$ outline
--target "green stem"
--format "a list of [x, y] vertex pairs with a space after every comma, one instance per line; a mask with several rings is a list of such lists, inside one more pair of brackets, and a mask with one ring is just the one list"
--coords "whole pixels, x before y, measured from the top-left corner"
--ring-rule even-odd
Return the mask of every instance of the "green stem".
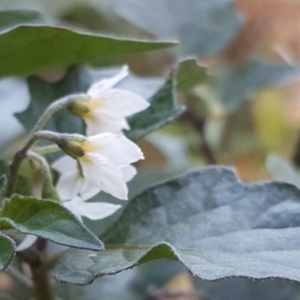
[[10, 172], [6, 192], [6, 197], [10, 198], [14, 190], [18, 176], [18, 172], [21, 164], [31, 146], [35, 143], [38, 138], [36, 134], [44, 127], [53, 114], [62, 109], [66, 108], [74, 99], [74, 94], [58, 100], [52, 103], [46, 110], [40, 118], [35, 126], [24, 143], [15, 154], [12, 163], [10, 167]]
[[46, 155], [44, 154], [54, 153], [62, 150], [55, 144], [53, 145], [52, 145], [41, 147], [37, 147], [33, 149], [32, 150], [40, 155]]
[[56, 190], [53, 185], [53, 183], [52, 174], [48, 163], [44, 157], [32, 151], [28, 151], [27, 156], [32, 159], [36, 160], [39, 163], [42, 175], [42, 198], [45, 199], [49, 199], [54, 200], [59, 202], [61, 201], [59, 196]]
[[58, 100], [52, 103], [46, 110], [40, 118], [28, 137], [27, 141], [29, 141], [35, 133], [41, 130], [46, 124], [52, 116], [53, 114], [62, 109], [66, 108], [69, 103], [74, 99], [74, 95], [70, 96], [68, 96], [64, 98]]
[[40, 139], [45, 139], [50, 141], [56, 143], [61, 140], [61, 135], [48, 131], [40, 131], [32, 135], [31, 139], [26, 142], [15, 154], [12, 162], [10, 167], [10, 171], [7, 184], [6, 191], [6, 198], [10, 198], [14, 191], [17, 182], [18, 176], [18, 172], [22, 162], [26, 156], [28, 151], [35, 142]]

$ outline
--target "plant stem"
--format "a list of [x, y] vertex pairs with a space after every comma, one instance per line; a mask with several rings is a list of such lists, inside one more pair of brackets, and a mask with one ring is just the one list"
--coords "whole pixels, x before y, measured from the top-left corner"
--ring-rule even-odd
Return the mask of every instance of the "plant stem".
[[53, 181], [51, 171], [48, 163], [44, 157], [32, 151], [28, 151], [27, 156], [35, 160], [39, 163], [41, 171], [42, 183], [42, 198], [45, 199], [49, 199], [54, 200], [60, 202], [60, 198], [53, 185]]
[[32, 277], [33, 282], [34, 284], [37, 300], [55, 300], [54, 295], [51, 284], [51, 279], [49, 270], [45, 270], [47, 269], [40, 267], [42, 266], [37, 266], [31, 265]]
[[32, 149], [32, 150], [40, 155], [43, 155], [56, 152], [61, 151], [61, 150], [58, 146], [54, 144], [54, 145], [45, 146], [43, 147], [39, 147]]
[[51, 279], [51, 275], [50, 273], [55, 264], [58, 260], [60, 256], [56, 255], [48, 259], [45, 255], [35, 249], [31, 247], [31, 248], [24, 250], [26, 251], [18, 252], [17, 254], [22, 260], [29, 264], [32, 274], [32, 280], [36, 295], [36, 300], [55, 300], [54, 294], [52, 288]]
[[200, 149], [206, 161], [209, 165], [212, 165], [217, 164], [217, 161], [213, 151], [208, 142], [204, 133], [205, 119], [203, 116], [193, 110], [189, 108], [184, 113], [185, 116], [193, 127], [197, 134], [199, 138], [200, 145]]
[[22, 162], [26, 156], [27, 152], [36, 141], [40, 139], [45, 139], [51, 141], [55, 143], [60, 139], [61, 135], [48, 131], [41, 131], [33, 134], [29, 140], [15, 153], [13, 160], [10, 167], [10, 171], [7, 184], [6, 193], [6, 198], [10, 198], [14, 191], [16, 183], [17, 183], [18, 176], [18, 172]]
[[64, 98], [58, 100], [52, 103], [46, 110], [40, 118], [28, 137], [27, 141], [29, 141], [35, 133], [41, 130], [46, 124], [52, 116], [53, 114], [62, 109], [66, 108], [67, 105], [74, 99], [74, 95], [70, 96], [68, 96]]

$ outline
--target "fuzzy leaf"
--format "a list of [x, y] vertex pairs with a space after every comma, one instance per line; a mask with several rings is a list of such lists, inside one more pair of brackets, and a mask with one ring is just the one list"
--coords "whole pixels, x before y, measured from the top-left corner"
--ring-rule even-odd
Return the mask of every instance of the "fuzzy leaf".
[[171, 42], [166, 42], [148, 41], [117, 38], [95, 34], [85, 33], [61, 27], [42, 25], [37, 26], [31, 25], [23, 25], [15, 27], [0, 34], [0, 56], [1, 64], [0, 77], [12, 75], [25, 75], [55, 67], [68, 65], [103, 57], [133, 53], [165, 48], [173, 46], [177, 43]]
[[132, 200], [118, 220], [102, 237], [106, 245], [106, 251], [93, 254], [88, 251], [72, 250], [67, 252], [55, 271], [55, 276], [60, 281], [79, 284], [87, 284], [99, 276], [115, 273], [155, 259], [166, 258], [180, 261], [195, 276], [208, 280], [237, 276], [256, 278], [267, 278], [274, 277], [300, 281], [300, 265], [298, 261], [300, 245], [300, 191], [295, 187], [285, 183], [273, 182], [253, 184], [242, 184], [231, 169], [218, 167], [211, 167], [189, 174], [154, 187], [147, 190]]
[[12, 227], [23, 233], [36, 235], [43, 238], [48, 239], [54, 242], [72, 247], [95, 250], [96, 251], [103, 250], [103, 243], [91, 232], [71, 213], [65, 208], [56, 202], [48, 200], [44, 200], [32, 197], [23, 197], [19, 195], [14, 195], [4, 206], [2, 212], [2, 220], [7, 223]]
[[0, 270], [2, 270], [6, 268], [8, 266], [12, 259], [15, 253], [15, 244], [13, 240], [8, 237], [1, 234], [0, 235]]
[[151, 105], [145, 110], [135, 115], [129, 119], [130, 130], [127, 134], [128, 137], [133, 140], [137, 140], [152, 132], [157, 130], [165, 125], [170, 122], [174, 120], [183, 112], [184, 108], [176, 105], [174, 101], [174, 81], [172, 75], [150, 100]]

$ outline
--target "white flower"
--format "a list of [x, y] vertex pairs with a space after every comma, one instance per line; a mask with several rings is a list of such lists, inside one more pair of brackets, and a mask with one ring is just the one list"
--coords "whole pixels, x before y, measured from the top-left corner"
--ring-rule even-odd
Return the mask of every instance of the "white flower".
[[105, 218], [111, 215], [122, 206], [120, 205], [115, 204], [100, 202], [96, 202], [98, 203], [92, 202], [86, 202], [80, 197], [76, 197], [72, 199], [72, 200], [64, 202], [64, 206], [74, 213], [77, 217], [81, 218], [81, 216], [84, 216], [92, 220], [97, 220]]
[[122, 89], [112, 88], [116, 84], [128, 75], [128, 67], [125, 65], [117, 75], [109, 79], [106, 79], [94, 84], [87, 92], [87, 94], [91, 99], [85, 102], [88, 112], [81, 115], [87, 125], [87, 135], [89, 136], [97, 134], [101, 132], [110, 132], [118, 134], [122, 134], [122, 129], [129, 129], [129, 126], [127, 122], [126, 117], [141, 111], [145, 109], [149, 106], [148, 102], [136, 94]]
[[78, 166], [77, 161], [67, 156], [62, 157], [53, 164], [53, 168], [57, 170], [61, 175], [57, 185], [57, 190], [62, 200], [69, 200], [79, 195], [84, 200], [89, 199], [102, 190], [120, 199], [127, 199], [127, 195], [128, 191], [126, 183], [135, 175], [135, 169], [130, 164], [143, 158], [143, 154], [138, 146], [123, 136], [109, 133], [104, 133], [89, 137], [85, 141], [80, 144], [85, 153], [83, 156], [78, 158]]

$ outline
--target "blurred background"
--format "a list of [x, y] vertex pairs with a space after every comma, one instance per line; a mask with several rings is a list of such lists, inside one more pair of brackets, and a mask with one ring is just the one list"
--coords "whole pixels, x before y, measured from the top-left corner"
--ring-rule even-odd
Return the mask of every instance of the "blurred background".
[[[172, 71], [177, 81], [175, 96], [177, 104], [186, 108], [178, 119], [138, 142], [145, 154], [146, 159], [138, 164], [139, 174], [130, 184], [130, 193], [132, 197], [147, 187], [190, 170], [208, 165], [222, 164], [234, 167], [242, 180], [246, 182], [275, 179], [286, 181], [300, 186], [298, 171], [300, 160], [300, 3], [296, 0], [180, 0], [68, 0], [62, 1], [32, 0], [22, 1], [0, 0], [0, 10], [29, 9], [38, 11], [42, 22], [47, 24], [66, 25], [84, 31], [136, 38], [176, 40], [181, 43], [170, 50], [157, 50], [151, 52], [89, 61], [89, 67], [101, 68], [103, 75], [114, 74], [116, 68], [123, 64], [128, 64], [132, 73], [124, 88], [139, 89], [141, 95], [150, 98], [163, 83]], [[173, 299], [252, 300], [256, 299], [269, 300], [300, 299], [300, 284], [282, 280], [253, 281], [241, 278], [207, 282], [192, 278], [178, 262], [159, 261], [112, 276], [97, 279], [93, 285], [84, 287], [57, 285], [61, 299], [99, 299], [99, 292], [102, 299]], [[42, 87], [61, 84], [76, 65], [49, 70], [21, 78], [5, 78], [0, 80], [0, 150], [4, 159], [8, 159], [26, 135], [25, 130], [20, 122], [24, 119], [31, 99], [35, 97], [34, 86], [38, 84]], [[117, 215], [98, 222], [85, 221], [99, 236], [116, 219]], [[0, 279], [0, 289], [5, 292], [14, 288], [3, 272]], [[22, 289], [14, 287], [15, 299], [25, 299]], [[95, 70], [89, 69], [89, 76], [93, 77]]]

